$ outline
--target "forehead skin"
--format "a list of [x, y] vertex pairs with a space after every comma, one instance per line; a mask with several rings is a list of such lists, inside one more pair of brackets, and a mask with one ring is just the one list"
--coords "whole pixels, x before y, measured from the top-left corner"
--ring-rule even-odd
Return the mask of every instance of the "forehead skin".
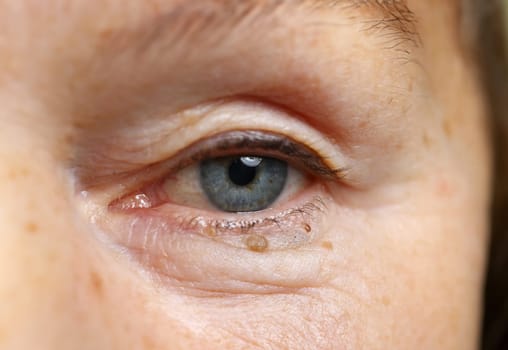
[[[42, 3], [33, 1], [23, 1], [15, 2], [4, 0], [3, 23], [5, 37], [26, 36], [26, 37], [51, 34], [59, 45], [54, 48], [56, 54], [65, 54], [66, 45], [72, 44], [75, 52], [81, 48], [73, 42], [74, 36], [70, 36], [69, 32], [76, 31], [89, 41], [82, 41], [85, 47], [97, 40], [104, 41], [101, 45], [114, 47], [120, 42], [119, 38], [125, 34], [138, 34], [127, 46], [139, 45], [140, 40], [162, 40], [161, 34], [176, 36], [181, 33], [207, 32], [206, 36], [213, 35], [230, 36], [232, 31], [246, 22], [246, 27], [255, 28], [258, 19], [268, 25], [270, 18], [277, 18], [279, 26], [293, 23], [305, 26], [300, 16], [313, 18], [317, 13], [336, 14], [350, 18], [353, 24], [360, 25], [362, 30], [378, 36], [392, 50], [407, 51], [406, 45], [419, 46], [421, 42], [418, 26], [424, 26], [432, 22], [445, 19], [449, 21], [447, 25], [452, 31], [458, 29], [457, 2], [438, 2], [431, 7], [427, 1], [424, 9], [418, 1], [408, 4], [404, 1], [354, 0], [294, 0], [286, 1], [270, 0], [242, 1], [208, 0], [199, 2], [158, 0], [144, 1], [132, 0], [120, 3], [116, 1], [104, 1], [99, 5], [94, 1], [54, 1]], [[10, 72], [18, 65], [12, 62], [12, 54], [5, 55], [3, 75]], [[13, 52], [16, 47], [22, 50], [27, 42], [22, 40], [14, 46], [10, 45], [9, 50]], [[33, 29], [44, 26], [48, 29], [46, 33], [34, 33]], [[258, 26], [255, 31], [268, 32], [263, 26]], [[446, 11], [428, 11], [430, 7], [440, 8]], [[30, 43], [36, 56], [38, 47]], [[414, 8], [419, 12], [418, 17], [414, 12]], [[427, 19], [422, 16], [431, 14]], [[21, 33], [18, 28], [25, 28]]]
[[[101, 2], [100, 6], [95, 1], [55, 1], [43, 3], [32, 1], [4, 1], [3, 22], [5, 38], [17, 38], [15, 43], [6, 42], [0, 49], [6, 51], [1, 57], [3, 69], [0, 73], [0, 82], [10, 84], [23, 76], [28, 76], [44, 85], [58, 78], [75, 81], [74, 85], [84, 84], [97, 62], [115, 68], [119, 65], [113, 61], [127, 57], [135, 51], [161, 56], [165, 53], [178, 52], [183, 46], [185, 55], [193, 47], [221, 42], [221, 46], [230, 43], [229, 51], [238, 41], [263, 37], [278, 32], [277, 28], [284, 28], [288, 33], [281, 33], [282, 38], [303, 34], [317, 26], [336, 28], [337, 39], [345, 35], [345, 28], [349, 27], [376, 40], [380, 53], [388, 52], [401, 61], [417, 59], [412, 53], [424, 54], [432, 52], [435, 44], [437, 50], [454, 48], [461, 42], [453, 35], [458, 28], [457, 7], [455, 2], [437, 2], [432, 7], [416, 1], [407, 4], [402, 1], [274, 1], [270, 0], [240, 2], [234, 1], [202, 1], [198, 2], [158, 0], [148, 1], [131, 0], [120, 3], [114, 0]], [[33, 72], [26, 68], [33, 60], [46, 61], [55, 71], [46, 71], [47, 77], [39, 71]], [[74, 69], [61, 72], [60, 68], [67, 62], [74, 62]], [[437, 37], [434, 28], [448, 28]], [[432, 54], [428, 59], [433, 60], [442, 58]], [[82, 76], [63, 76], [67, 74], [79, 74], [83, 71]], [[32, 54], [29, 58], [24, 54], [29, 49]], [[417, 50], [425, 44], [427, 50]], [[42, 32], [37, 29], [43, 27], [47, 29]], [[53, 41], [45, 40], [50, 35]]]

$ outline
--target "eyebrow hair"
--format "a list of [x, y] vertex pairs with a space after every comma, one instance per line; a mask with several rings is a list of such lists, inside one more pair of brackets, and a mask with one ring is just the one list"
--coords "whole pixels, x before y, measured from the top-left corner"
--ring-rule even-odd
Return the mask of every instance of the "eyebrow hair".
[[[351, 6], [367, 9], [375, 13], [376, 11], [382, 16], [370, 20], [371, 25], [366, 28], [368, 31], [380, 33], [388, 39], [394, 39], [394, 46], [398, 46], [403, 43], [408, 42], [416, 46], [421, 46], [421, 39], [417, 27], [417, 17], [409, 8], [406, 0], [355, 0]], [[348, 0], [338, 0], [342, 3]]]
[[[169, 44], [167, 40], [168, 32], [171, 37], [171, 45], [181, 42], [195, 42], [196, 36], [205, 36], [211, 45], [221, 41], [226, 36], [231, 36], [242, 28], [258, 28], [255, 23], [260, 20], [269, 21], [284, 11], [321, 11], [347, 13], [351, 19], [363, 24], [363, 30], [380, 38], [385, 48], [410, 54], [410, 46], [417, 47], [422, 45], [417, 27], [417, 18], [408, 6], [406, 0], [203, 0], [196, 2], [183, 0], [168, 6], [168, 9], [160, 10], [139, 26], [129, 33], [137, 36], [140, 42], [139, 51], [145, 51], [155, 43], [159, 42], [161, 37], [166, 37], [166, 44]], [[336, 25], [339, 23], [320, 23], [324, 25]], [[120, 39], [122, 35], [114, 35], [116, 39]]]

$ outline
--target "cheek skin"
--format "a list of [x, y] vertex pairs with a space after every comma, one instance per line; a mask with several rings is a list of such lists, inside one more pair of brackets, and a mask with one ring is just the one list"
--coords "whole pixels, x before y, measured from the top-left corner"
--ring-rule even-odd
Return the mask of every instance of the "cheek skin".
[[[136, 277], [125, 274], [124, 267], [119, 268], [114, 256], [98, 249], [97, 242], [91, 241], [89, 232], [78, 229], [70, 211], [71, 205], [63, 195], [62, 179], [55, 178], [52, 159], [34, 159], [33, 152], [18, 151], [15, 159], [5, 154], [0, 154], [0, 188], [3, 202], [11, 205], [0, 207], [0, 272], [2, 276], [0, 291], [3, 306], [0, 315], [0, 347], [7, 349], [30, 349], [36, 347], [40, 349], [118, 349], [122, 348], [157, 349], [167, 347], [168, 333], [172, 333], [176, 345], [182, 348], [196, 348], [179, 323], [169, 321], [155, 311], [150, 313], [151, 318], [133, 317], [144, 310], [156, 308], [149, 303], [156, 296], [132, 286], [147, 281], [135, 282]], [[28, 189], [28, 193], [20, 194], [19, 188]]]
[[[49, 183], [43, 172], [32, 165], [19, 161], [31, 159], [27, 154], [18, 151], [16, 158], [2, 153], [0, 162], [2, 166], [0, 170], [2, 202], [10, 205], [2, 205], [0, 211], [0, 233], [0, 268], [2, 276], [0, 291], [3, 306], [0, 315], [0, 327], [6, 335], [0, 342], [2, 348], [30, 348], [32, 339], [39, 339], [41, 346], [48, 346], [54, 342], [54, 337], [61, 331], [70, 333], [69, 320], [65, 307], [70, 291], [68, 285], [62, 283], [62, 277], [70, 275], [70, 268], [66, 256], [68, 248], [63, 233], [62, 222], [46, 219], [66, 210], [63, 204], [48, 200], [45, 205], [41, 205], [45, 197], [54, 196], [57, 188]], [[20, 194], [19, 188], [28, 188], [33, 190], [31, 197]], [[38, 190], [37, 185], [45, 186], [46, 191]], [[56, 322], [47, 323], [48, 318]]]

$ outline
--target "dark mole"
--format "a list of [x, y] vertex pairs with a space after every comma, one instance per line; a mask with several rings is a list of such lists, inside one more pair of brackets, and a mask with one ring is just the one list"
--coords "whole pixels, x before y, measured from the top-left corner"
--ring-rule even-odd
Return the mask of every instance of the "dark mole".
[[265, 251], [268, 247], [268, 242], [265, 237], [258, 235], [254, 234], [247, 237], [246, 242], [245, 242], [249, 250], [256, 252], [261, 252]]
[[101, 277], [96, 272], [92, 271], [90, 274], [90, 282], [92, 290], [94, 291], [96, 295], [101, 296], [102, 296], [103, 292], [103, 281]]
[[332, 249], [333, 251], [333, 244], [329, 241], [325, 241], [322, 243], [322, 247], [326, 249], [331, 251]]
[[34, 222], [27, 222], [25, 225], [25, 229], [27, 233], [33, 234], [37, 233], [39, 229], [38, 225]]

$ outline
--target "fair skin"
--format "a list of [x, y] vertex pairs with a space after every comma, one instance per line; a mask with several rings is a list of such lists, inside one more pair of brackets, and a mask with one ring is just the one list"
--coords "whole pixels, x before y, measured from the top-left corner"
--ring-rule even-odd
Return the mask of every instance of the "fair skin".
[[[487, 221], [490, 169], [483, 102], [473, 64], [459, 40], [459, 17], [454, 1], [409, 1], [410, 15], [399, 1], [396, 9], [337, 0], [334, 6], [323, 1], [187, 1], [183, 0], [33, 1], [1, 0], [0, 5], [0, 199], [0, 349], [462, 349], [477, 348], [481, 292], [488, 227]], [[184, 169], [167, 173], [170, 163], [191, 145], [241, 130], [281, 136], [307, 148], [321, 171], [314, 175], [300, 158], [274, 151], [268, 155], [291, 162], [290, 185], [268, 209], [244, 213], [226, 213], [209, 204], [196, 181], [196, 165], [189, 161]], [[147, 189], [169, 178], [163, 193], [173, 199], [156, 201]], [[258, 155], [262, 145], [236, 151], [240, 156]], [[232, 222], [259, 222], [237, 230]], [[151, 202], [128, 202], [136, 194]], [[301, 207], [295, 216], [282, 214]]]

